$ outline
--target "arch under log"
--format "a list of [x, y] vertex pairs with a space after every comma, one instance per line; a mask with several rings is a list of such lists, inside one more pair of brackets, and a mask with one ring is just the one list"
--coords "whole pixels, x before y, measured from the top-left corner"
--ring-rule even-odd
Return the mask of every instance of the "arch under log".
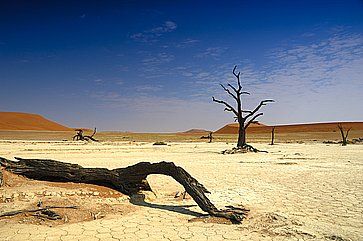
[[66, 182], [85, 183], [105, 186], [121, 192], [129, 196], [136, 194], [140, 191], [152, 191], [145, 177], [151, 174], [160, 174], [172, 177], [184, 187], [187, 193], [191, 196], [201, 209], [212, 216], [221, 217], [228, 219], [235, 223], [240, 223], [245, 216], [248, 210], [230, 206], [225, 210], [218, 210], [205, 194], [210, 192], [186, 171], [181, 167], [177, 166], [172, 162], [161, 162], [157, 163], [141, 162], [134, 165], [123, 168], [118, 168], [110, 170], [106, 168], [85, 168], [80, 165], [45, 159], [26, 159], [14, 157], [18, 161], [13, 161], [0, 157], [0, 165], [10, 172], [24, 176], [32, 179], [39, 180], [57, 182]]

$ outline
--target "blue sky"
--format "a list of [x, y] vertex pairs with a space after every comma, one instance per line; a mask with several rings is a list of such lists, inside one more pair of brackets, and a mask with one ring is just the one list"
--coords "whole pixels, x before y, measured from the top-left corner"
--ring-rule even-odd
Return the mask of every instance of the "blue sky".
[[191, 128], [202, 128], [214, 130], [234, 120], [232, 115], [223, 111], [223, 107], [211, 101], [211, 96], [229, 100], [218, 83], [235, 83], [231, 71], [234, 65], [239, 65], [245, 90], [252, 93], [245, 99], [244, 106], [251, 109], [262, 99], [273, 99], [277, 102], [266, 106], [260, 121], [269, 124], [339, 121], [363, 121], [362, 95], [363, 87], [363, 2], [358, 0], [326, 1], [250, 1], [40, 1], [0, 1], [0, 110], [37, 113], [72, 127], [97, 127], [102, 130], [157, 132], [179, 131]]

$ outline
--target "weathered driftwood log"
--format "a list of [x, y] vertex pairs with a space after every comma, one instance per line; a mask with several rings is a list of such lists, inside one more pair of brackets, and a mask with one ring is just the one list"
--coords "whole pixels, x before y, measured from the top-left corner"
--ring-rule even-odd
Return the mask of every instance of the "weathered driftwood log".
[[35, 159], [30, 159], [14, 158], [19, 161], [11, 161], [4, 158], [0, 157], [0, 165], [6, 168], [8, 171], [25, 176], [32, 179], [59, 182], [64, 182], [87, 183], [109, 187], [128, 195], [132, 195], [142, 191], [152, 191], [145, 177], [151, 174], [161, 174], [171, 176], [184, 187], [186, 191], [194, 200], [202, 210], [213, 216], [222, 217], [229, 219], [234, 222], [240, 223], [246, 214], [246, 210], [235, 209], [219, 210], [210, 201], [205, 194], [210, 192], [206, 188], [182, 168], [177, 166], [171, 162], [161, 162], [157, 163], [141, 162], [125, 168], [119, 168], [111, 170], [104, 168], [84, 168], [80, 165], [61, 162], [53, 160]]

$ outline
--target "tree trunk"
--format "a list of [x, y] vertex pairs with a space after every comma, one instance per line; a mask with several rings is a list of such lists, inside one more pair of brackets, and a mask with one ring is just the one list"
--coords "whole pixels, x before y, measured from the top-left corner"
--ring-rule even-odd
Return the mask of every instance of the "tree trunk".
[[0, 187], [2, 187], [4, 183], [2, 170], [0, 168]]
[[274, 145], [274, 141], [275, 127], [272, 127], [271, 134], [271, 145]]
[[0, 157], [0, 165], [6, 168], [8, 171], [25, 176], [32, 179], [57, 182], [67, 182], [86, 183], [99, 185], [109, 187], [128, 195], [132, 195], [142, 191], [152, 191], [146, 179], [149, 174], [161, 174], [171, 176], [184, 187], [186, 191], [194, 200], [202, 210], [213, 216], [226, 218], [237, 223], [241, 222], [247, 212], [236, 209], [219, 210], [212, 204], [205, 194], [210, 192], [207, 189], [182, 168], [177, 166], [171, 162], [163, 162], [157, 163], [141, 162], [125, 168], [119, 168], [111, 170], [104, 168], [84, 168], [79, 165], [51, 160], [37, 159], [29, 159], [15, 158], [19, 161], [11, 161]]
[[350, 127], [346, 132], [346, 134], [344, 134], [344, 129], [342, 125], [340, 124], [338, 124], [338, 127], [341, 133], [342, 139], [342, 146], [346, 146], [348, 143], [347, 139], [349, 132], [351, 129]]
[[239, 123], [239, 133], [238, 137], [237, 148], [243, 148], [246, 144], [246, 131], [244, 125], [244, 123]]

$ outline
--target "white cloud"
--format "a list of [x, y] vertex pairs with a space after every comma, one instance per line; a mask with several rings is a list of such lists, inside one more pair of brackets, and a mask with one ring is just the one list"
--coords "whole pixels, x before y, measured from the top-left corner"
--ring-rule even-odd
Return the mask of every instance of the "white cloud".
[[130, 38], [136, 41], [141, 42], [149, 43], [156, 42], [158, 41], [159, 37], [166, 33], [171, 32], [177, 29], [177, 25], [175, 22], [171, 21], [166, 21], [160, 26], [155, 27], [144, 31], [142, 32], [136, 33], [131, 35]]
[[140, 77], [151, 78], [157, 78], [168, 75], [169, 71], [165, 69], [165, 65], [173, 61], [175, 57], [171, 54], [164, 52], [160, 52], [162, 53], [153, 54], [146, 57], [141, 61], [142, 65], [142, 67], [140, 70], [139, 75]]
[[[363, 88], [363, 38], [361, 34], [352, 33], [343, 28], [338, 31], [331, 32], [328, 37], [318, 39], [314, 34], [308, 33], [309, 40], [291, 41], [289, 45], [285, 45], [271, 51], [268, 56], [271, 61], [261, 68], [256, 68], [253, 64], [246, 62], [237, 65], [241, 73], [241, 80], [245, 90], [251, 92], [251, 96], [246, 96], [244, 106], [251, 109], [263, 99], [275, 98], [276, 102], [262, 110], [266, 113], [261, 120], [274, 124], [304, 122], [363, 120], [363, 108], [361, 108]], [[205, 99], [212, 95], [229, 100], [224, 91], [220, 88], [219, 83], [230, 83], [235, 84], [235, 79], [231, 72], [235, 63], [228, 63], [218, 66], [213, 66], [207, 69], [188, 68], [178, 71], [185, 74], [191, 73], [190, 77], [193, 81], [193, 95], [198, 99]]]
[[221, 56], [227, 49], [228, 48], [222, 47], [208, 47], [210, 48], [206, 48], [203, 52], [196, 54], [196, 57], [200, 57], [201, 58], [206, 57], [204, 58], [210, 57], [217, 58]]
[[184, 39], [186, 40], [182, 41], [176, 45], [176, 47], [183, 48], [194, 45], [195, 44], [201, 41], [198, 40], [196, 39], [187, 38], [189, 39]]
[[363, 82], [363, 40], [362, 35], [343, 31], [339, 31], [333, 33], [330, 37], [307, 44], [302, 44], [273, 50], [270, 56], [272, 63], [270, 67], [265, 70], [265, 74], [260, 74], [261, 78], [269, 81], [253, 83], [251, 86], [260, 96], [268, 94], [278, 102], [273, 109], [276, 114], [271, 116], [270, 121], [275, 123], [274, 118], [280, 123], [324, 121], [362, 120], [363, 110], [359, 105], [362, 102]]
[[[268, 124], [280, 124], [309, 122], [362, 120], [363, 114], [363, 108], [361, 108], [363, 88], [363, 39], [361, 34], [352, 33], [342, 29], [331, 33], [327, 37], [318, 39], [317, 35], [307, 34], [308, 40], [292, 41], [288, 44], [272, 50], [267, 57], [269, 61], [262, 67], [258, 68], [249, 61], [217, 63], [205, 67], [186, 64], [172, 69], [174, 75], [185, 76], [184, 87], [189, 85], [189, 90], [182, 90], [189, 94], [182, 97], [165, 97], [158, 95], [158, 91], [162, 90], [162, 86], [138, 86], [135, 90], [145, 94], [125, 97], [115, 92], [99, 94], [96, 98], [100, 99], [105, 107], [127, 112], [130, 119], [125, 119], [122, 126], [133, 130], [144, 131], [172, 131], [198, 127], [211, 129], [215, 129], [233, 120], [232, 116], [223, 111], [223, 107], [212, 102], [211, 95], [228, 101], [228, 97], [218, 83], [230, 83], [235, 84], [235, 79], [232, 73], [232, 68], [236, 63], [241, 74], [241, 80], [245, 90], [250, 92], [252, 96], [245, 96], [244, 105], [247, 109], [253, 108], [263, 99], [273, 99], [277, 102], [267, 106], [262, 111], [266, 114], [259, 119]], [[151, 77], [164, 76], [170, 74], [167, 68], [175, 57], [167, 53], [160, 53], [146, 57], [142, 62], [145, 75]], [[214, 56], [213, 51], [206, 49], [204, 56]]]

